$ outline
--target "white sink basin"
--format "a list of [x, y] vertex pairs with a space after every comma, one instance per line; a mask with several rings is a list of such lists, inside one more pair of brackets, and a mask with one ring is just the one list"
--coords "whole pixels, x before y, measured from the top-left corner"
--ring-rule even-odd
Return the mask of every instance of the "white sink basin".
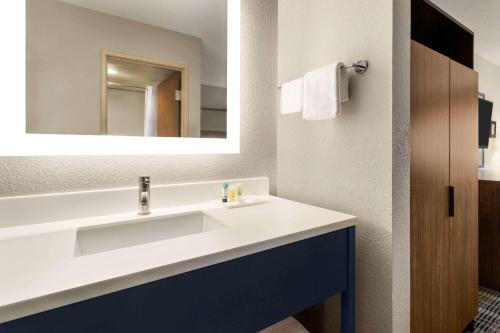
[[97, 226], [78, 229], [76, 238], [76, 243], [75, 256], [81, 256], [88, 255], [132, 246], [190, 235], [207, 232], [225, 227], [226, 226], [200, 212], [191, 212], [183, 214], [159, 217], [146, 218], [148, 220], [116, 223], [111, 225]]

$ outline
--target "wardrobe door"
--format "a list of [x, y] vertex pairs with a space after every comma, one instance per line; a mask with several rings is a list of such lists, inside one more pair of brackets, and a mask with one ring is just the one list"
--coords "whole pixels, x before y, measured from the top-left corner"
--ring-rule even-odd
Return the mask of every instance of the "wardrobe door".
[[411, 226], [411, 333], [449, 333], [448, 326], [449, 297], [447, 292], [449, 263], [449, 235], [450, 237], [448, 210], [449, 160], [449, 71], [450, 63], [448, 58], [412, 40], [411, 57], [411, 162], [410, 168], [411, 188]]
[[450, 185], [454, 187], [455, 198], [454, 207], [454, 215], [450, 222], [450, 281], [449, 285], [450, 299], [450, 332], [461, 332], [474, 318], [478, 311], [478, 177], [477, 164], [478, 136], [478, 77], [476, 72], [451, 60], [450, 65]]

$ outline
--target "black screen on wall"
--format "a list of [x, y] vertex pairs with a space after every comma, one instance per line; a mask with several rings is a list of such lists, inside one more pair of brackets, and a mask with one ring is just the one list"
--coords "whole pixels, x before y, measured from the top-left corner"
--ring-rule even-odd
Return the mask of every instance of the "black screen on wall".
[[479, 99], [479, 112], [478, 116], [479, 134], [479, 148], [488, 148], [489, 144], [490, 132], [492, 113], [493, 107], [493, 102], [483, 99]]

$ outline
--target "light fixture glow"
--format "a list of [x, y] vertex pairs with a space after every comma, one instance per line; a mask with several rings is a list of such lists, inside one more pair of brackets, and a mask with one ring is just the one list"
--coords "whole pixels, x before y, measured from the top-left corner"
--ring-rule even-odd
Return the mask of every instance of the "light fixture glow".
[[108, 75], [114, 75], [118, 74], [118, 71], [112, 68], [108, 67], [107, 70]]

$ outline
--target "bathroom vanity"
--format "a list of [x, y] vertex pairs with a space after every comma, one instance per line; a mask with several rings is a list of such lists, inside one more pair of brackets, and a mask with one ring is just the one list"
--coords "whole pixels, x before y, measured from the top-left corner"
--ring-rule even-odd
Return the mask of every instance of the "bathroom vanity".
[[[140, 191], [144, 194], [138, 211], [138, 187], [71, 193], [0, 198], [0, 332], [44, 333], [209, 332], [253, 333], [338, 293], [342, 293], [342, 333], [354, 332], [354, 216], [270, 196], [268, 178], [239, 179], [248, 204], [238, 207], [226, 207], [220, 201], [223, 181], [162, 186], [143, 178]], [[15, 109], [0, 120], [0, 138], [9, 144], [0, 145], [0, 156], [138, 156], [136, 162], [144, 156], [191, 154], [240, 154], [240, 139], [251, 140], [260, 133], [253, 130], [254, 123], [240, 123], [240, 31], [248, 31], [247, 38], [263, 32], [240, 24], [253, 9], [242, 8], [239, 0], [186, 1], [134, 2], [91, 2], [83, 0], [29, 0], [9, 4], [9, 15], [16, 18], [9, 29], [22, 46], [15, 54], [17, 67], [26, 67], [26, 92], [19, 86]], [[239, 163], [245, 172], [255, 172], [246, 162], [248, 157], [257, 162], [261, 155], [256, 153], [216, 167], [221, 171]], [[172, 172], [159, 161], [156, 175]], [[125, 170], [120, 170], [123, 184], [130, 181]], [[138, 168], [157, 162], [149, 158]], [[53, 175], [56, 182], [59, 176], [57, 167]], [[77, 168], [70, 176], [79, 177]], [[26, 105], [26, 110], [18, 110], [19, 105]], [[118, 169], [106, 168], [111, 174]]]
[[[256, 332], [338, 293], [342, 294], [342, 332], [354, 332], [354, 311], [355, 217], [341, 213], [270, 196], [267, 177], [242, 180], [246, 195], [257, 199], [250, 205], [228, 209], [217, 200], [222, 182], [212, 182], [152, 187], [152, 214], [140, 217], [136, 212], [137, 188], [10, 198], [1, 199], [0, 258], [2, 273], [0, 291], [0, 332]], [[29, 212], [21, 207], [33, 207]]]

